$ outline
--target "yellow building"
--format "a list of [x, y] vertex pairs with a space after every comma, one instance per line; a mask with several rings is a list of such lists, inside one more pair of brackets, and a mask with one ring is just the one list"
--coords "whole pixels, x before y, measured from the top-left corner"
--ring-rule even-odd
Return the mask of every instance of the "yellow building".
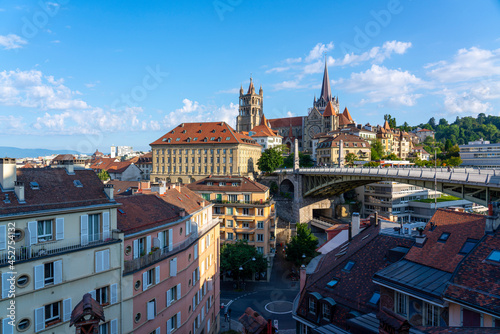
[[261, 147], [255, 140], [248, 136], [237, 132], [224, 122], [202, 122], [198, 123], [182, 123], [151, 144], [153, 156], [153, 167], [150, 178], [153, 182], [163, 180], [169, 183], [191, 183], [210, 175], [230, 175], [253, 176], [253, 172], [258, 172], [257, 162], [261, 155]]
[[[2, 278], [2, 295], [0, 301], [3, 333], [68, 333], [75, 330], [69, 327], [71, 311], [88, 291], [103, 307], [106, 323], [100, 325], [100, 332], [121, 333], [120, 319], [121, 287], [121, 267], [122, 255], [120, 238], [115, 232], [117, 225], [116, 211], [119, 205], [113, 200], [113, 186], [104, 186], [92, 170], [73, 170], [72, 161], [64, 161], [65, 168], [30, 168], [16, 170], [15, 159], [1, 158], [0, 163], [0, 183], [2, 190], [0, 194], [0, 270]], [[7, 306], [15, 300], [15, 328], [9, 328], [10, 319], [5, 317]], [[15, 298], [11, 295], [10, 290], [15, 294]]]
[[274, 256], [276, 245], [276, 215], [274, 201], [271, 200], [268, 187], [253, 181], [245, 177], [222, 177], [216, 176], [203, 179], [186, 186], [201, 195], [205, 199], [214, 203], [213, 210], [214, 217], [219, 217], [220, 221], [220, 237], [221, 243], [228, 242], [235, 242], [238, 240], [245, 240], [251, 245], [255, 246], [259, 252], [269, 259]]
[[[342, 163], [345, 163], [345, 156], [350, 153], [355, 154], [358, 160], [366, 161], [370, 161], [371, 157], [371, 147], [369, 142], [357, 136], [341, 133], [334, 136], [325, 136], [320, 138], [316, 151], [316, 161], [321, 164], [335, 165], [339, 163], [339, 154], [342, 155]], [[343, 152], [340, 152], [340, 144], [342, 141]]]

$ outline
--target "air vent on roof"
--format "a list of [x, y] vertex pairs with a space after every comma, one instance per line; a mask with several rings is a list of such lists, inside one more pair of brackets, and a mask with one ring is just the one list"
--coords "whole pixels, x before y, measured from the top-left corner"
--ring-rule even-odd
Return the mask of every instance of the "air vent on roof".
[[186, 130], [183, 130], [182, 133], [186, 133]]
[[226, 140], [230, 140], [230, 137], [226, 137]]
[[73, 182], [75, 187], [83, 187], [83, 184], [78, 180], [74, 180]]
[[37, 182], [33, 181], [29, 183], [31, 184], [30, 185], [31, 189], [36, 190], [40, 189], [39, 188], [39, 184]]

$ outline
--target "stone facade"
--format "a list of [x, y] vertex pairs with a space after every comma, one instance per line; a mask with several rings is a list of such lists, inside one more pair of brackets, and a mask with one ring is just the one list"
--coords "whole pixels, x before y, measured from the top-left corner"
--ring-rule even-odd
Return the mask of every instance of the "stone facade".
[[261, 86], [258, 94], [255, 93], [255, 88], [251, 77], [249, 88], [246, 95], [244, 92], [243, 87], [240, 88], [239, 105], [239, 114], [237, 117], [237, 121], [236, 130], [239, 132], [248, 132], [252, 129], [260, 124], [263, 113], [263, 91]]

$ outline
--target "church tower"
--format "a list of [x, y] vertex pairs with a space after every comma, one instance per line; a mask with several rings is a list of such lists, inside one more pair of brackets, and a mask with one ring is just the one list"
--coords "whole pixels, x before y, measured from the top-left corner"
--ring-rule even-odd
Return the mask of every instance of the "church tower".
[[247, 93], [245, 94], [242, 86], [240, 89], [239, 104], [239, 113], [237, 119], [236, 129], [239, 133], [243, 131], [248, 132], [253, 128], [258, 125], [259, 125], [263, 114], [263, 90], [261, 86], [259, 92], [260, 93], [256, 94], [255, 89], [252, 78], [250, 78], [250, 84]]
[[333, 102], [334, 111], [335, 115], [339, 113], [339, 105], [338, 98], [332, 96], [329, 77], [327, 64], [327, 60], [325, 58], [325, 64], [324, 73], [321, 91], [321, 94], [319, 98], [314, 100], [313, 107], [315, 107], [323, 114], [329, 102]]

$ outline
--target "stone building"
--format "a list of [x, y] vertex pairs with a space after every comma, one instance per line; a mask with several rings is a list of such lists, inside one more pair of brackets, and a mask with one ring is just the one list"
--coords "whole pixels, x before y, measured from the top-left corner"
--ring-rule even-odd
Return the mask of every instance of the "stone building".
[[[320, 137], [316, 151], [316, 161], [321, 164], [334, 165], [339, 164], [339, 156], [342, 155], [342, 160], [344, 161], [346, 155], [350, 153], [355, 154], [358, 160], [369, 162], [371, 158], [371, 147], [369, 142], [357, 136], [344, 133], [334, 135], [327, 135]], [[341, 152], [340, 146], [341, 142], [343, 146], [343, 152]]]
[[242, 85], [240, 89], [239, 104], [239, 114], [237, 117], [237, 123], [236, 130], [239, 132], [248, 132], [255, 127], [261, 124], [261, 118], [263, 115], [263, 90], [261, 86], [258, 94], [255, 93], [255, 89], [252, 78], [250, 78], [250, 84], [247, 92], [245, 95]]
[[150, 179], [156, 181], [162, 180], [168, 183], [191, 183], [211, 175], [234, 175], [253, 176], [253, 172], [258, 172], [257, 162], [261, 155], [261, 146], [252, 138], [244, 134], [237, 132], [224, 122], [200, 122], [198, 123], [182, 123], [151, 144], [153, 156], [152, 160], [153, 166]]

